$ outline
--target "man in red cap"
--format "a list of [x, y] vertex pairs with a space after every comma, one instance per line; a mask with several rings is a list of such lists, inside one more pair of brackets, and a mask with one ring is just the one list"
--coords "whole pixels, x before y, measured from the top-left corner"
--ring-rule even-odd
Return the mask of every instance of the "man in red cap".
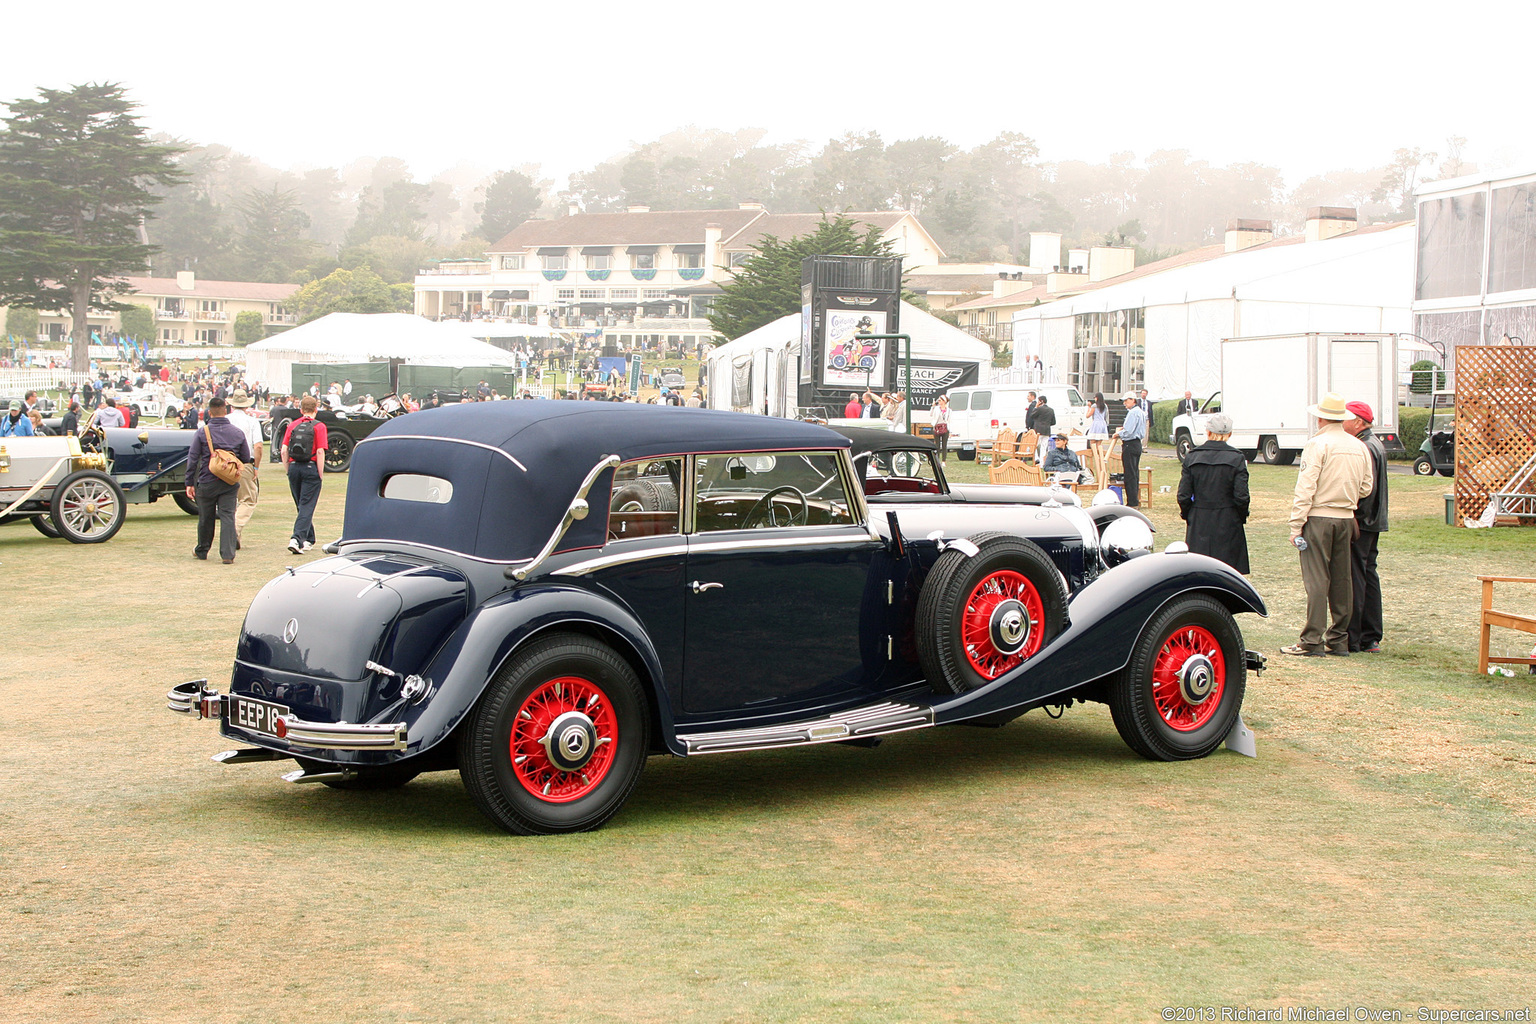
[[1344, 429], [1365, 445], [1369, 451], [1373, 476], [1371, 492], [1359, 501], [1355, 515], [1357, 529], [1351, 547], [1353, 605], [1348, 635], [1350, 652], [1379, 653], [1383, 630], [1382, 603], [1377, 563], [1379, 535], [1388, 530], [1388, 495], [1386, 475], [1386, 455], [1383, 443], [1372, 434], [1373, 410], [1366, 402], [1350, 401], [1345, 408], [1352, 416], [1343, 423]]

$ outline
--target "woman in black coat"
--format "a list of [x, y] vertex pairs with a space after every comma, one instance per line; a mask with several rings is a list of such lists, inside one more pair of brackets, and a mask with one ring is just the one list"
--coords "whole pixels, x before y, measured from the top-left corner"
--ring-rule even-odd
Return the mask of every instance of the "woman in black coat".
[[1219, 559], [1245, 575], [1250, 571], [1244, 524], [1248, 516], [1250, 501], [1247, 463], [1242, 453], [1225, 442], [1232, 432], [1232, 420], [1227, 414], [1215, 414], [1207, 423], [1208, 441], [1190, 451], [1185, 458], [1178, 494], [1181, 517], [1187, 522], [1186, 541], [1191, 551]]

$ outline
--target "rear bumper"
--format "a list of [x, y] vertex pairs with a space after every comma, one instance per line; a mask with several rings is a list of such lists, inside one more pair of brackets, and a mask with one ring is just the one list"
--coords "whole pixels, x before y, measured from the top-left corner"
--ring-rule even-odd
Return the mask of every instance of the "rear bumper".
[[[405, 723], [362, 724], [313, 722], [290, 714], [276, 717], [277, 736], [250, 733], [265, 742], [273, 742], [291, 748], [352, 751], [405, 751], [408, 741], [408, 729]], [[179, 684], [167, 692], [167, 709], [195, 718], [217, 720], [228, 727], [229, 696], [207, 686], [207, 680], [202, 679]]]

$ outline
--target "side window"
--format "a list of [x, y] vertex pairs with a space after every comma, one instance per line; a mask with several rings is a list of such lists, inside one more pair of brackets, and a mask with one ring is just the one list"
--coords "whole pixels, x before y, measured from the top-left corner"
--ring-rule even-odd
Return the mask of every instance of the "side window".
[[981, 411], [990, 410], [992, 402], [992, 393], [983, 391], [972, 392], [971, 411]]
[[961, 412], [969, 410], [970, 392], [955, 392], [950, 397], [950, 406], [951, 412]]
[[695, 528], [698, 532], [782, 527], [850, 524], [854, 521], [852, 507], [834, 455], [780, 452], [701, 456], [696, 458], [696, 487]]
[[681, 482], [682, 459], [666, 459], [642, 460], [621, 464], [615, 472], [611, 494], [607, 536], [610, 541], [679, 534], [681, 530], [681, 514], [679, 508], [679, 486]]

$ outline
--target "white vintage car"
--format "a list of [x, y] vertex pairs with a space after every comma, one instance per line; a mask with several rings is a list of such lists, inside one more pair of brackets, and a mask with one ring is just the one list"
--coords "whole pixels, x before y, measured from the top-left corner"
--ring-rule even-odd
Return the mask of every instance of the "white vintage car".
[[160, 419], [171, 419], [178, 418], [185, 404], [184, 400], [176, 392], [151, 385], [126, 391], [119, 391], [114, 393], [119, 408], [135, 410], [141, 418]]
[[39, 532], [49, 537], [62, 537], [74, 543], [100, 543], [109, 539], [120, 529], [126, 514], [126, 500], [122, 488], [107, 471], [107, 460], [103, 454], [84, 452], [76, 436], [42, 436], [0, 438], [0, 524], [28, 518]]

